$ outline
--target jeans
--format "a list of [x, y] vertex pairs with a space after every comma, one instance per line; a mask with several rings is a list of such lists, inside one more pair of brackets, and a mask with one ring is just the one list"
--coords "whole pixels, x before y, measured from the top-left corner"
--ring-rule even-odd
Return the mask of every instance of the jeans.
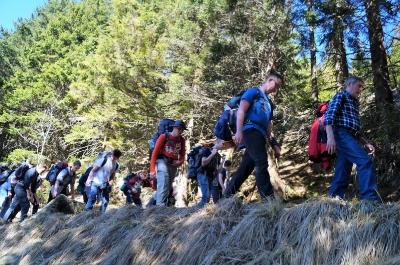
[[0, 219], [4, 219], [3, 218], [5, 214], [9, 208], [11, 204], [12, 200], [11, 198], [6, 197], [1, 206]]
[[4, 215], [3, 219], [8, 221], [12, 221], [13, 218], [18, 209], [17, 205], [20, 205], [21, 209], [20, 219], [19, 222], [22, 222], [27, 216], [30, 207], [30, 203], [27, 197], [27, 193], [23, 186], [17, 184], [14, 189], [15, 193], [15, 195], [12, 203], [10, 207]]
[[255, 166], [254, 162], [247, 151], [248, 150], [246, 150], [242, 158], [242, 160], [237, 170], [234, 175], [233, 175], [226, 188], [225, 192], [223, 196], [227, 198], [238, 192], [241, 186], [253, 171]]
[[126, 202], [127, 204], [131, 204], [134, 203], [137, 207], [142, 208], [143, 208], [142, 206], [142, 202], [141, 198], [133, 198], [131, 193], [130, 195], [128, 192], [124, 192], [124, 193], [126, 196]]
[[212, 191], [212, 196], [214, 204], [218, 203], [218, 202], [222, 197], [222, 190], [218, 187], [213, 186]]
[[156, 163], [157, 177], [157, 191], [155, 196], [156, 202], [157, 205], [162, 206], [167, 206], [170, 189], [172, 188], [173, 181], [175, 177], [178, 169], [168, 164], [162, 159], [158, 159]]
[[377, 195], [377, 180], [375, 175], [373, 162], [371, 158], [348, 131], [343, 129], [334, 129], [334, 135], [336, 143], [336, 148], [338, 152], [334, 176], [332, 180], [329, 195], [333, 197], [339, 196], [342, 199], [350, 182], [350, 177], [353, 164], [356, 164], [358, 168], [358, 176], [361, 198], [363, 200], [371, 200], [377, 202], [379, 202]]
[[103, 189], [99, 189], [102, 184], [97, 184], [93, 182], [92, 182], [91, 186], [90, 193], [87, 204], [86, 205], [86, 210], [92, 210], [95, 203], [98, 195], [100, 196], [101, 204], [100, 209], [98, 209], [102, 212], [105, 212], [109, 202], [109, 193], [107, 189], [108, 188]]
[[256, 182], [258, 189], [261, 198], [266, 198], [274, 194], [273, 188], [270, 181], [270, 176], [268, 170], [268, 166], [267, 144], [265, 136], [258, 130], [254, 128], [250, 128], [243, 131], [243, 137], [244, 143], [246, 147], [246, 151], [254, 162], [256, 170], [255, 174]]
[[212, 189], [213, 188], [212, 184], [212, 180], [208, 178], [205, 172], [203, 173], [198, 173], [197, 176], [197, 180], [200, 187], [202, 193], [202, 197], [200, 202], [197, 205], [197, 206], [202, 207], [207, 203], [209, 203]]
[[7, 189], [6, 188], [7, 182], [6, 182], [1, 185], [0, 186], [0, 209], [2, 209], [3, 202], [4, 202], [7, 197], [8, 193]]

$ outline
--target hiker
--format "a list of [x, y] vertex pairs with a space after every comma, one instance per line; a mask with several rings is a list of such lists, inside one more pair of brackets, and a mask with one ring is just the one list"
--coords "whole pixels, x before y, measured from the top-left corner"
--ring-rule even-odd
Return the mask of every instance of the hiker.
[[[16, 171], [16, 175], [18, 182], [14, 188], [15, 196], [10, 207], [4, 215], [3, 219], [10, 222], [12, 221], [19, 209], [18, 206], [19, 204], [21, 211], [19, 222], [20, 223], [26, 218], [30, 207], [30, 202], [36, 204], [38, 208], [39, 202], [36, 193], [37, 184], [38, 176], [44, 172], [48, 168], [43, 164], [37, 165], [39, 166], [29, 168], [20, 178]], [[29, 167], [26, 163], [25, 166]]]
[[[186, 128], [185, 123], [181, 120], [176, 120], [172, 126], [173, 128], [172, 132], [163, 133], [158, 138], [151, 157], [150, 172], [150, 178], [152, 179], [157, 178], [157, 192], [153, 195], [156, 201], [156, 205], [163, 206], [167, 206], [168, 202], [167, 201], [170, 189], [172, 188], [173, 181], [177, 172], [177, 168], [183, 164], [185, 159], [185, 140], [181, 135]], [[167, 141], [167, 133], [169, 139]]]
[[[0, 208], [1, 212], [3, 212], [5, 208], [9, 209], [10, 203], [10, 199], [12, 195], [11, 192], [11, 176], [13, 172], [12, 170], [6, 167], [0, 167], [3, 171], [0, 171], [1, 176], [2, 176], [0, 184]], [[2, 218], [2, 215], [0, 215], [0, 218]]]
[[95, 203], [98, 192], [100, 191], [101, 206], [99, 210], [104, 213], [109, 203], [109, 194], [115, 178], [115, 175], [119, 167], [117, 161], [122, 154], [120, 150], [116, 149], [111, 153], [107, 151], [104, 157], [102, 152], [96, 160], [85, 184], [88, 188], [90, 185], [90, 195], [87, 202], [86, 206], [86, 210], [92, 210]]
[[[276, 73], [272, 73], [267, 76], [265, 83], [259, 89], [255, 88], [247, 90], [243, 95], [240, 102], [240, 106], [237, 113], [237, 131], [234, 138], [234, 142], [238, 146], [243, 143], [246, 149], [239, 167], [242, 172], [236, 172], [229, 184], [229, 186], [237, 184], [242, 184], [249, 175], [255, 166], [256, 170], [255, 174], [257, 187], [262, 199], [270, 198], [274, 200], [274, 192], [270, 180], [270, 176], [268, 170], [268, 157], [266, 147], [267, 141], [271, 135], [271, 122], [273, 119], [273, 114], [272, 110], [273, 105], [267, 95], [278, 91], [283, 84], [284, 80], [280, 74]], [[232, 188], [230, 190], [225, 193], [232, 192]], [[257, 97], [258, 101], [254, 101]]]
[[71, 195], [71, 199], [75, 199], [75, 186], [74, 188], [76, 177], [76, 173], [80, 168], [82, 163], [78, 160], [73, 163], [73, 165], [62, 170], [61, 171], [57, 176], [55, 184], [52, 187], [49, 194], [48, 203], [50, 202], [60, 194], [65, 194], [63, 195], [68, 196], [67, 192], [67, 188], [69, 184], [70, 185]]
[[202, 207], [210, 201], [211, 193], [213, 189], [213, 182], [214, 178], [217, 178], [217, 172], [222, 169], [222, 165], [220, 157], [217, 150], [222, 148], [222, 140], [217, 138], [216, 143], [213, 147], [209, 148], [205, 148], [202, 154], [202, 159], [201, 163], [202, 167], [200, 169], [197, 174], [197, 179], [202, 195], [200, 202], [195, 206]]
[[142, 201], [140, 197], [141, 192], [142, 188], [147, 187], [152, 187], [152, 181], [148, 178], [147, 173], [147, 171], [143, 171], [138, 174], [134, 174], [128, 179], [126, 183], [126, 187], [124, 191], [124, 195], [126, 196], [126, 204], [130, 204], [134, 203], [137, 207], [142, 208]]
[[350, 182], [350, 176], [353, 164], [356, 164], [358, 168], [358, 176], [361, 198], [363, 200], [370, 200], [378, 203], [377, 180], [374, 170], [373, 162], [370, 156], [375, 152], [375, 147], [365, 139], [360, 132], [361, 124], [357, 99], [360, 95], [364, 88], [364, 81], [359, 77], [353, 76], [345, 79], [345, 90], [335, 95], [331, 100], [327, 111], [325, 115], [325, 122], [327, 137], [327, 144], [326, 148], [329, 154], [334, 154], [337, 149], [337, 156], [335, 170], [330, 189], [329, 196], [343, 198]]
[[229, 175], [229, 173], [231, 169], [231, 164], [232, 164], [230, 160], [225, 160], [223, 164], [223, 168], [219, 171], [218, 176], [214, 182], [213, 183], [212, 195], [213, 201], [214, 203], [218, 203], [225, 191], [225, 180], [227, 180], [227, 172]]

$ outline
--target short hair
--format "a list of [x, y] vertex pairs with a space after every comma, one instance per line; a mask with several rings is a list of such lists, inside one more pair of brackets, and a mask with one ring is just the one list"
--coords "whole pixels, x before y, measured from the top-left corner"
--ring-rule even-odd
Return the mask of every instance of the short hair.
[[272, 77], [274, 77], [280, 79], [282, 81], [282, 85], [283, 85], [285, 81], [284, 82], [284, 78], [280, 73], [276, 72], [273, 72], [269, 74], [266, 79], [267, 80]]
[[224, 165], [224, 167], [228, 167], [232, 165], [231, 161], [229, 160], [225, 160]]
[[114, 151], [113, 149], [112, 155], [117, 158], [120, 158], [122, 154], [122, 153], [119, 149], [115, 149]]
[[364, 83], [364, 80], [362, 78], [355, 76], [351, 76], [349, 77], [345, 80], [345, 84], [344, 86], [345, 88], [351, 83], [361, 82]]
[[81, 162], [78, 160], [74, 162], [73, 165], [73, 166], [77, 166], [81, 167]]

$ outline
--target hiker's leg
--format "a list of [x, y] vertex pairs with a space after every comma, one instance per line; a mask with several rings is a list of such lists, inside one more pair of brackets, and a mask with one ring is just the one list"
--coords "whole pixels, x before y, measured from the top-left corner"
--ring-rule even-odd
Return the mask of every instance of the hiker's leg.
[[86, 206], [86, 210], [91, 210], [93, 209], [93, 205], [95, 204], [98, 192], [98, 185], [92, 182], [91, 186], [90, 187], [90, 191], [88, 200]]
[[157, 185], [156, 200], [156, 204], [160, 206], [166, 206], [166, 204], [169, 192], [170, 184], [170, 179], [168, 166], [164, 161], [163, 159], [158, 159], [157, 162], [156, 166], [157, 176]]
[[[27, 197], [27, 193], [23, 187], [19, 185], [18, 184], [15, 188], [15, 197], [18, 198], [18, 204], [20, 205], [21, 209], [20, 217], [19, 222], [21, 222], [26, 218], [30, 207], [30, 203]], [[13, 209], [16, 210], [17, 206]], [[11, 216], [13, 215], [11, 214], [10, 214]]]
[[109, 193], [107, 189], [107, 188], [103, 189], [102, 189], [100, 194], [101, 202], [102, 202], [99, 210], [102, 212], [106, 212], [105, 211], [108, 205], [109, 201]]
[[132, 195], [127, 192], [124, 192], [124, 194], [126, 197], [126, 204], [132, 204], [134, 202], [132, 196]]
[[134, 202], [136, 206], [142, 209], [143, 208], [142, 205], [142, 200], [139, 198], [135, 199], [133, 199], [133, 203]]
[[270, 176], [268, 170], [268, 157], [266, 147], [266, 140], [263, 134], [258, 130], [254, 128], [251, 128], [244, 131], [243, 134], [244, 143], [246, 147], [246, 153], [247, 151], [254, 162], [256, 169], [255, 175], [256, 179], [256, 183], [259, 192], [262, 198], [268, 197], [274, 194], [273, 188], [270, 182]]
[[212, 192], [213, 203], [215, 204], [219, 202], [218, 201], [222, 198], [222, 190], [219, 189], [219, 187], [213, 187]]
[[6, 197], [2, 205], [2, 208], [0, 214], [0, 219], [2, 219], [7, 211], [10, 207], [12, 200], [11, 198], [7, 197]]
[[198, 173], [197, 176], [198, 183], [201, 190], [202, 196], [201, 201], [196, 205], [201, 207], [203, 206], [210, 201], [210, 186], [208, 177], [206, 176], [206, 172], [203, 173]]
[[253, 159], [251, 158], [249, 154], [246, 150], [242, 158], [242, 160], [239, 166], [239, 167], [232, 177], [228, 184], [226, 189], [224, 195], [225, 198], [229, 197], [238, 192], [241, 186], [253, 171], [255, 166]]
[[348, 152], [352, 152], [353, 148], [345, 141], [351, 141], [355, 138], [348, 132], [344, 130], [334, 130], [334, 135], [336, 144], [336, 148], [338, 153], [336, 160], [335, 170], [330, 189], [329, 194], [330, 197], [334, 197], [338, 196], [342, 199], [345, 194], [348, 186], [350, 182], [350, 177], [353, 164], [352, 162], [348, 160]]
[[[347, 169], [347, 186], [349, 183], [349, 177], [351, 173], [352, 164], [356, 164], [358, 168], [358, 178], [360, 189], [361, 199], [366, 200], [371, 200], [377, 202], [379, 202], [377, 194], [377, 179], [375, 174], [373, 162], [371, 158], [367, 153], [358, 143], [352, 135], [348, 132], [344, 130], [335, 130], [336, 147], [338, 151], [338, 157], [343, 156], [347, 159], [349, 166]], [[336, 170], [341, 171], [339, 167], [336, 162], [335, 177], [336, 175]], [[345, 188], [343, 192], [341, 198], [344, 194]]]

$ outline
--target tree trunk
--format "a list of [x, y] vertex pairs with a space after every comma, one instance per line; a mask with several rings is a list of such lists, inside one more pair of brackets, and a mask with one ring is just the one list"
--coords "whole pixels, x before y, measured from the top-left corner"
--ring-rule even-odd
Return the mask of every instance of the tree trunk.
[[[310, 54], [311, 72], [311, 76], [312, 94], [312, 98], [313, 100], [318, 101], [319, 91], [318, 92], [317, 77], [317, 68], [316, 55], [316, 51], [314, 27], [314, 21], [310, 21], [309, 30], [310, 37], [309, 41], [310, 49]], [[309, 12], [312, 12], [312, 4], [313, 6], [312, 0], [308, 0], [310, 1], [307, 1], [308, 9]]]
[[336, 83], [336, 89], [338, 92], [343, 90], [345, 80], [348, 76], [348, 67], [346, 55], [346, 50], [345, 46], [342, 19], [340, 16], [336, 16], [334, 22], [334, 33], [333, 48], [335, 52], [335, 61]]
[[393, 95], [389, 83], [390, 82], [389, 75], [386, 51], [384, 45], [384, 37], [383, 33], [382, 22], [379, 10], [379, 0], [364, 0], [365, 7], [367, 16], [367, 24], [369, 35], [370, 48], [371, 56], [371, 61], [373, 76], [373, 80], [375, 92], [375, 100], [376, 104], [379, 109], [385, 105], [385, 103], [393, 104]]

